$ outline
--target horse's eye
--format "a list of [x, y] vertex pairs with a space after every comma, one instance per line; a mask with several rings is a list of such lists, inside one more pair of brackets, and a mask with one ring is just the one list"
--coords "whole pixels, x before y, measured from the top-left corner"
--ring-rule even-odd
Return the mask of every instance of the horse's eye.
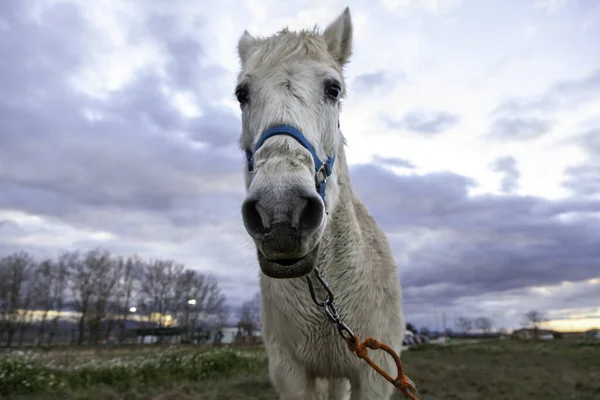
[[330, 99], [334, 101], [337, 101], [341, 93], [341, 86], [338, 82], [335, 81], [327, 83], [325, 91], [326, 96]]
[[249, 97], [248, 93], [248, 89], [245, 87], [238, 87], [236, 90], [235, 94], [240, 105], [242, 105], [248, 102]]

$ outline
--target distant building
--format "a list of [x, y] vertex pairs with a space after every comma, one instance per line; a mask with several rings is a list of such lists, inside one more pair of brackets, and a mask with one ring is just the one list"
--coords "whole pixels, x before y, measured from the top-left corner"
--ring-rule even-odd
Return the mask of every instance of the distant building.
[[[514, 338], [522, 340], [531, 340], [536, 338], [536, 330], [529, 328], [524, 328], [517, 330], [513, 331], [512, 336]], [[537, 338], [545, 340], [562, 338], [562, 334], [556, 331], [543, 329], [537, 329]]]
[[155, 344], [153, 343], [174, 344], [181, 343], [182, 337], [185, 332], [182, 328], [161, 327], [157, 327], [155, 328], [140, 328], [132, 330], [137, 336], [137, 343], [142, 344]]
[[571, 331], [567, 332], [561, 332], [562, 335], [564, 339], [581, 339], [585, 338], [585, 332], [575, 331]]
[[591, 329], [585, 332], [585, 338], [587, 339], [600, 340], [600, 329], [596, 328], [592, 329]]
[[216, 344], [257, 344], [261, 342], [261, 331], [257, 330], [253, 331], [252, 336], [242, 336], [238, 327], [227, 326], [229, 327], [217, 328], [211, 330], [210, 334], [209, 343]]

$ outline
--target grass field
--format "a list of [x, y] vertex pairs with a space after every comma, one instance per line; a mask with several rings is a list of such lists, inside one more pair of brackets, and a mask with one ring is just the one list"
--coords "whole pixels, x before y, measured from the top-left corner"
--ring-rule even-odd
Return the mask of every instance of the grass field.
[[[277, 399], [266, 377], [267, 362], [262, 348], [219, 349], [192, 347], [145, 347], [98, 350], [54, 350], [46, 352], [26, 352], [0, 357], [0, 398], [15, 399], [89, 399], [93, 400], [140, 399], [166, 400], [217, 399], [221, 400], [240, 399]], [[430, 345], [412, 349], [402, 354], [405, 371], [417, 384], [421, 400], [483, 399], [488, 400], [541, 400], [562, 399], [585, 400], [600, 399], [600, 343], [592, 343], [556, 340], [543, 342], [491, 341], [474, 344], [459, 344], [447, 346]], [[394, 399], [403, 399], [399, 393]]]

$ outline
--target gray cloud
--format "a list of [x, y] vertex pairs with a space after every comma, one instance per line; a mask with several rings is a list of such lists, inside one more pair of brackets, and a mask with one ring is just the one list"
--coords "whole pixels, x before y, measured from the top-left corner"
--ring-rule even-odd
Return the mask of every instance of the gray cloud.
[[579, 79], [558, 82], [551, 86], [548, 90], [536, 97], [516, 99], [510, 99], [499, 105], [491, 114], [496, 117], [487, 136], [493, 139], [506, 140], [526, 140], [535, 139], [549, 132], [555, 124], [551, 114], [560, 110], [574, 110], [578, 107], [592, 101], [600, 100], [600, 69], [595, 69], [585, 76]]
[[596, 128], [585, 132], [578, 137], [579, 144], [587, 154], [591, 157], [600, 157], [600, 128]]
[[[600, 200], [578, 200], [574, 198], [555, 200], [509, 194], [502, 196], [486, 195], [468, 196], [469, 189], [476, 187], [476, 182], [461, 175], [450, 173], [433, 173], [422, 175], [398, 176], [374, 164], [354, 166], [350, 172], [358, 194], [387, 234], [400, 270], [403, 287], [405, 312], [409, 320], [419, 325], [441, 328], [443, 312], [450, 327], [457, 316], [490, 316], [501, 326], [513, 327], [529, 308], [552, 311], [566, 307], [590, 307], [600, 301], [597, 285], [585, 283], [588, 279], [600, 277], [597, 267], [600, 263], [600, 221], [590, 216], [600, 212]], [[551, 298], [531, 291], [531, 286], [559, 285]], [[560, 286], [563, 281], [575, 282], [569, 292]], [[588, 297], [574, 296], [577, 291], [589, 293]], [[508, 158], [502, 164], [512, 165]]]
[[[98, 229], [122, 229], [119, 219], [98, 217], [126, 212], [133, 214], [155, 213], [169, 218], [173, 225], [188, 225], [212, 222], [216, 205], [230, 205], [225, 210], [233, 217], [242, 192], [242, 154], [236, 147], [236, 117], [226, 111], [203, 106], [203, 116], [193, 119], [184, 118], [160, 87], [174, 82], [183, 84], [208, 78], [204, 69], [188, 63], [203, 55], [198, 46], [185, 42], [169, 43], [168, 74], [164, 77], [153, 71], [141, 71], [135, 79], [103, 99], [94, 98], [74, 89], [68, 81], [90, 54], [86, 43], [98, 40], [101, 33], [90, 29], [74, 5], [58, 4], [44, 9], [44, 26], [39, 25], [28, 16], [26, 3], [14, 2], [5, 14], [6, 30], [0, 43], [0, 52], [12, 55], [1, 65], [0, 114], [3, 129], [0, 138], [0, 158], [2, 162], [0, 173], [0, 207], [21, 210], [51, 217], [59, 217], [82, 226], [90, 224]], [[153, 32], [159, 36], [163, 30], [154, 27]], [[198, 140], [204, 147], [193, 146]], [[189, 138], [177, 136], [181, 131]], [[88, 118], [89, 113], [100, 117]], [[164, 37], [171, 35], [167, 28]]]
[[148, 19], [146, 26], [150, 35], [161, 38], [160, 44], [162, 44], [170, 57], [167, 63], [167, 68], [168, 74], [171, 78], [171, 82], [180, 87], [187, 88], [192, 87], [197, 84], [198, 71], [202, 69], [201, 61], [204, 56], [202, 47], [197, 38], [191, 37], [181, 32], [180, 23], [174, 15], [156, 14], [151, 14]]
[[375, 154], [374, 158], [374, 162], [377, 164], [389, 165], [390, 166], [402, 168], [413, 169], [415, 168], [415, 165], [409, 161], [401, 158], [389, 157], [383, 157]]
[[528, 140], [537, 138], [549, 132], [552, 126], [551, 121], [535, 118], [509, 118], [503, 117], [495, 120], [488, 135], [490, 138], [501, 140]]
[[492, 318], [497, 328], [514, 328], [518, 327], [524, 313], [532, 309], [544, 312], [549, 318], [558, 319], [569, 318], [575, 312], [580, 315], [582, 309], [589, 316], [596, 314], [597, 319], [597, 305], [600, 298], [598, 291], [598, 285], [587, 282], [579, 282], [566, 285], [558, 285], [552, 288], [551, 296], [541, 291], [536, 292], [529, 289], [517, 289], [505, 291], [500, 295], [496, 293], [473, 295], [460, 293], [461, 288], [453, 287], [456, 295], [444, 297], [439, 296], [442, 285], [426, 288], [408, 288], [404, 291], [405, 309], [408, 320], [420, 326], [427, 326], [442, 329], [445, 317], [446, 327], [455, 328], [456, 319], [461, 316], [473, 318], [480, 316], [486, 316]]
[[567, 188], [571, 190], [576, 194], [582, 196], [592, 196], [600, 194], [600, 162], [588, 162], [590, 163], [567, 168], [565, 172], [566, 177], [563, 182], [563, 185]]
[[[589, 213], [600, 212], [600, 200], [578, 201], [574, 199], [555, 201], [540, 198], [511, 195], [501, 196], [468, 196], [468, 190], [475, 183], [462, 176], [450, 173], [434, 173], [421, 176], [399, 176], [373, 165], [363, 165], [353, 168], [352, 175], [359, 194], [381, 225], [389, 234], [403, 273], [404, 284], [408, 288], [422, 289], [434, 285], [440, 285], [431, 295], [440, 297], [435, 300], [441, 304], [448, 300], [471, 295], [479, 295], [526, 288], [535, 285], [555, 284], [564, 280], [579, 281], [600, 276], [597, 266], [600, 262], [600, 221], [588, 217]], [[563, 221], [560, 216], [569, 213], [573, 217]], [[413, 239], [419, 246], [410, 245]]]
[[387, 125], [389, 129], [404, 129], [428, 136], [433, 136], [441, 133], [457, 125], [460, 119], [457, 115], [445, 112], [415, 110], [407, 113], [400, 121], [387, 120]]
[[600, 69], [596, 69], [580, 79], [558, 82], [552, 86], [545, 92], [537, 97], [526, 99], [511, 99], [503, 103], [497, 107], [494, 113], [506, 113], [513, 114], [526, 113], [538, 111], [547, 112], [554, 111], [563, 108], [573, 108], [592, 100], [598, 100], [600, 96]]
[[240, 132], [241, 122], [239, 116], [233, 115], [231, 111], [214, 107], [210, 107], [202, 116], [193, 119], [188, 127], [189, 137], [193, 139], [216, 147], [229, 146], [237, 146], [237, 142]]
[[501, 190], [506, 193], [512, 193], [517, 189], [519, 185], [520, 173], [518, 169], [516, 159], [510, 156], [502, 157], [495, 160], [490, 166], [493, 171], [498, 172], [502, 174], [501, 186]]
[[584, 196], [592, 196], [600, 194], [600, 129], [592, 129], [577, 136], [574, 140], [587, 155], [587, 160], [579, 165], [570, 167], [565, 170], [565, 178], [562, 185], [571, 190], [575, 195]]
[[359, 93], [366, 93], [375, 92], [381, 89], [389, 90], [395, 86], [406, 81], [406, 76], [403, 74], [393, 74], [387, 71], [379, 70], [374, 72], [357, 75], [352, 81], [352, 89], [357, 91]]

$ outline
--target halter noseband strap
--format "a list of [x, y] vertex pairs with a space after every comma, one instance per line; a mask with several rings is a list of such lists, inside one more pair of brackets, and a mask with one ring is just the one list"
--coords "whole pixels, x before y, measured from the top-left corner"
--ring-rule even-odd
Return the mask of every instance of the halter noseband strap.
[[[335, 158], [335, 154], [330, 154], [324, 163], [320, 160], [314, 148], [302, 133], [291, 125], [281, 125], [276, 125], [266, 130], [257, 143], [254, 150], [255, 153], [264, 144], [266, 140], [273, 136], [280, 135], [286, 135], [295, 139], [310, 152], [313, 158], [315, 166], [315, 174], [316, 188], [324, 202], [325, 200], [325, 193], [327, 178], [331, 175]], [[254, 170], [254, 154], [250, 150], [246, 150], [247, 164], [249, 172]]]

